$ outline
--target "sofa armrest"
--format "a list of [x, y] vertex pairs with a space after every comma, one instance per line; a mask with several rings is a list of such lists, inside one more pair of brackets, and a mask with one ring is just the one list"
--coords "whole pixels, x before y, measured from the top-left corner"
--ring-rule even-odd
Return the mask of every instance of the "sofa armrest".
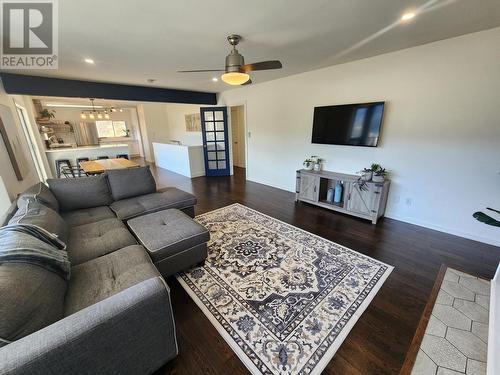
[[168, 287], [162, 278], [157, 277], [146, 280], [100, 302], [79, 311], [47, 327], [10, 344], [0, 349], [0, 374], [6, 374], [146, 374], [152, 372], [177, 355], [177, 343]]

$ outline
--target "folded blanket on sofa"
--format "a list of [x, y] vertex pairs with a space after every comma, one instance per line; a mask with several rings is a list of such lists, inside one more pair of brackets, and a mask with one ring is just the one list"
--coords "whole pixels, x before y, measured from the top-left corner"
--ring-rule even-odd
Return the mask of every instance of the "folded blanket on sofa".
[[70, 274], [70, 264], [66, 250], [66, 245], [56, 236], [40, 227], [29, 224], [12, 224], [7, 226], [0, 228], [0, 263], [27, 263], [37, 265], [57, 274], [65, 280], [69, 280]]

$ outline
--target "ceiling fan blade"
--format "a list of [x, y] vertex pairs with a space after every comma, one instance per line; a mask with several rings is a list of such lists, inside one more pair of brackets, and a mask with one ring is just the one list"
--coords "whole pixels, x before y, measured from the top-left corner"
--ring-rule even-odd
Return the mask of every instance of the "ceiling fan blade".
[[242, 84], [243, 85], [248, 85], [252, 83], [252, 81], [250, 78], [249, 80]]
[[223, 72], [224, 70], [204, 69], [206, 70], [202, 69], [203, 70], [186, 70], [176, 71], [179, 73], [184, 73], [201, 72]]
[[264, 61], [250, 64], [246, 64], [241, 67], [241, 69], [245, 72], [247, 72], [261, 70], [281, 69], [282, 67], [282, 63], [278, 60], [271, 60], [269, 61]]

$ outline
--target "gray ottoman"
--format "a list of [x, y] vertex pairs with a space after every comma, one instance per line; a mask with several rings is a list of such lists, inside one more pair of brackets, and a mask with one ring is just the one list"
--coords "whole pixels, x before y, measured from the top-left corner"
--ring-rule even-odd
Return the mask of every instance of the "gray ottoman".
[[207, 256], [207, 243], [210, 237], [209, 233], [207, 229], [179, 210], [175, 209], [169, 209], [162, 211], [149, 214], [128, 220], [127, 224], [138, 240], [147, 250], [153, 262], [163, 276], [166, 277], [189, 268], [194, 265], [203, 262]]

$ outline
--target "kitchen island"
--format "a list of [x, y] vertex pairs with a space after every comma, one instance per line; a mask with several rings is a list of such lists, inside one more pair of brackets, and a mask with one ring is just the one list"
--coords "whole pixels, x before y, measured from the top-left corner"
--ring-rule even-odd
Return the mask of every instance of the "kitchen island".
[[191, 178], [205, 175], [205, 168], [203, 152], [203, 145], [185, 145], [161, 143], [153, 142], [154, 156], [156, 166], [166, 169]]
[[119, 154], [125, 154], [129, 155], [129, 146], [126, 144], [108, 144], [104, 145], [86, 146], [56, 148], [45, 150], [47, 158], [53, 177], [57, 177], [55, 162], [58, 160], [69, 159], [72, 166], [77, 166], [76, 159], [86, 157], [91, 160], [96, 159], [101, 156], [107, 156], [110, 158], [114, 158]]

